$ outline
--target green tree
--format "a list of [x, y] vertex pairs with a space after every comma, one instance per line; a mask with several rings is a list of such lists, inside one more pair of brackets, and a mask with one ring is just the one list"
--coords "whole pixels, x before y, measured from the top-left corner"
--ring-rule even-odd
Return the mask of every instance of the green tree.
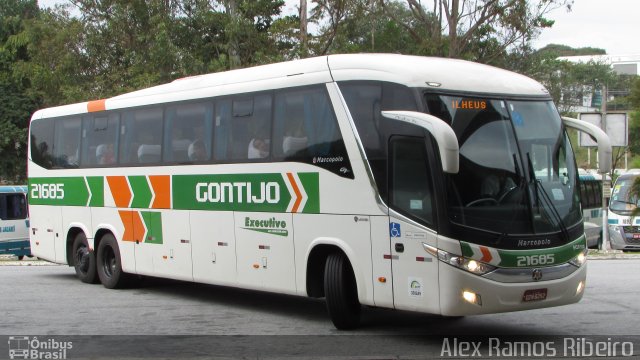
[[37, 17], [39, 13], [36, 1], [9, 0], [0, 2], [0, 129], [0, 179], [11, 183], [24, 182], [26, 175], [26, 155], [27, 125], [32, 112], [36, 110], [40, 103], [40, 99], [31, 91], [31, 80], [19, 69], [21, 64], [30, 60], [28, 51], [29, 39], [24, 32], [26, 22]]

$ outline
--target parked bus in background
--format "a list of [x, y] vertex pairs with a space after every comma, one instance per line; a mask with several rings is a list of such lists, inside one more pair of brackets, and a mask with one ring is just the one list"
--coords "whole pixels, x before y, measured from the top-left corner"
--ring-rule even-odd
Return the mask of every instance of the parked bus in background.
[[640, 169], [632, 169], [619, 176], [616, 180], [612, 189], [612, 193], [608, 212], [609, 238], [612, 249], [627, 251], [640, 251], [640, 216], [632, 216], [632, 212], [637, 209], [640, 204], [639, 194], [633, 190], [633, 186], [634, 182], [640, 181]]
[[602, 169], [609, 167], [611, 150], [607, 136], [596, 127], [575, 119], [562, 119], [544, 87], [532, 79], [497, 68], [459, 60], [383, 54], [326, 56], [193, 77], [111, 98], [36, 111], [31, 120], [29, 152], [29, 193], [32, 219], [31, 242], [35, 256], [72, 266], [83, 282], [101, 281], [106, 288], [120, 288], [132, 274], [146, 275], [247, 288], [326, 299], [329, 314], [335, 326], [344, 330], [358, 326], [361, 304], [453, 316], [524, 310], [575, 303], [582, 297], [586, 276], [586, 246], [574, 154], [566, 132], [567, 126], [586, 131], [597, 139]]
[[602, 191], [602, 175], [589, 173], [581, 169], [579, 173], [580, 188], [580, 192], [586, 240], [588, 248], [598, 248], [602, 235], [603, 218], [602, 205], [603, 194]]
[[27, 204], [27, 186], [0, 186], [0, 254], [6, 254], [15, 255], [21, 260], [26, 256], [31, 256], [28, 231], [29, 227], [29, 222]]

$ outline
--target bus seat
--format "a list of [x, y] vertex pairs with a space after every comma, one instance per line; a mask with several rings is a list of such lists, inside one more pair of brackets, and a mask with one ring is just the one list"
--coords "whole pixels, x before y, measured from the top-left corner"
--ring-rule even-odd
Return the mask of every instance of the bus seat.
[[161, 156], [161, 145], [143, 144], [139, 146], [137, 153], [138, 157], [138, 161], [141, 163], [151, 163], [160, 162]]

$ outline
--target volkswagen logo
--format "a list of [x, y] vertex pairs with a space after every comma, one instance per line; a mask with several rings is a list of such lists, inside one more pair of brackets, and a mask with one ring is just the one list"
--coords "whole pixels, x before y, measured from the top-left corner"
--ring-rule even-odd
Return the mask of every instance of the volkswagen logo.
[[539, 269], [534, 269], [532, 273], [532, 279], [535, 281], [539, 281], [542, 279], [543, 275], [542, 271]]

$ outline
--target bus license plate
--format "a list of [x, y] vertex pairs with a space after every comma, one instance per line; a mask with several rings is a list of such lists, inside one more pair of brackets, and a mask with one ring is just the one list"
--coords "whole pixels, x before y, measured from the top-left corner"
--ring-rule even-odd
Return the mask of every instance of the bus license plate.
[[546, 299], [547, 297], [547, 288], [544, 288], [540, 289], [536, 289], [526, 290], [523, 295], [522, 301], [524, 302], [541, 301]]

